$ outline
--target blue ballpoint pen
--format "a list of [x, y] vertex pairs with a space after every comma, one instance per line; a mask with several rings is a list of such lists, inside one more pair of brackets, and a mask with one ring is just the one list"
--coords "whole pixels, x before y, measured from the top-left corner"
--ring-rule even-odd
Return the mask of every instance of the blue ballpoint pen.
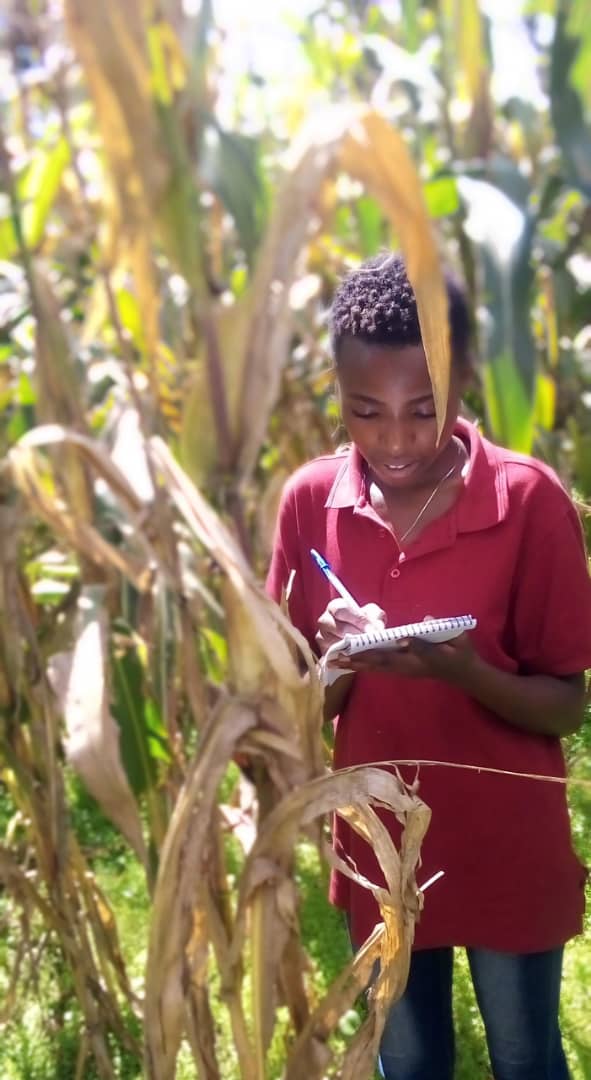
[[351, 605], [352, 609], [359, 613], [363, 613], [361, 607], [333, 571], [330, 565], [324, 557], [316, 550], [312, 548], [310, 553], [315, 563], [339, 595]]

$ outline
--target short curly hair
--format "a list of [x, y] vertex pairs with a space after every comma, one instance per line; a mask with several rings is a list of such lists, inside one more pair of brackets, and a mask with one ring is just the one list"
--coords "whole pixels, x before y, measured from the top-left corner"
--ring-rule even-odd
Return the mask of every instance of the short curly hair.
[[[330, 324], [333, 355], [337, 364], [340, 345], [345, 338], [356, 338], [366, 343], [398, 347], [421, 344], [422, 341], [414, 292], [408, 278], [403, 259], [398, 254], [383, 254], [367, 261], [346, 276], [337, 289], [331, 307]], [[461, 285], [451, 273], [444, 271], [444, 277], [447, 293], [453, 363], [461, 367], [468, 366], [471, 331], [471, 322], [465, 293]]]

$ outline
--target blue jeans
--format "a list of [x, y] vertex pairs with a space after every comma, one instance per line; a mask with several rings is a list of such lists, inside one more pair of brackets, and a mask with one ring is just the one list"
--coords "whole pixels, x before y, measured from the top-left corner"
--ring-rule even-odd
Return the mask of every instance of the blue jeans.
[[[467, 953], [477, 1000], [485, 1026], [488, 1048], [495, 1080], [568, 1080], [569, 1073], [562, 1045], [558, 1015], [563, 950], [519, 955], [472, 948]], [[386, 1080], [452, 1080], [455, 1056], [452, 1011], [452, 979], [453, 951], [450, 947], [413, 952], [407, 989], [391, 1010], [383, 1034], [380, 1049], [381, 1071]]]

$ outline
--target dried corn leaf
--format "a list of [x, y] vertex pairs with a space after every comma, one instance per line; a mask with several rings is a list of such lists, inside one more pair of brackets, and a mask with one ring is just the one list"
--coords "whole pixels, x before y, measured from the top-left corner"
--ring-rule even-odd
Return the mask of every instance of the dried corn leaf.
[[[125, 477], [129, 486], [138, 500], [147, 505], [154, 499], [154, 491], [148, 464], [145, 439], [142, 430], [141, 419], [137, 410], [126, 405], [121, 411], [115, 423], [115, 431], [110, 460]], [[110, 486], [114, 488], [112, 481]]]
[[[385, 923], [377, 924], [370, 936], [355, 956], [332, 983], [327, 993], [312, 1014], [290, 1051], [285, 1074], [285, 1080], [299, 1080], [303, 1076], [312, 1078], [323, 1076], [332, 1056], [327, 1044], [328, 1039], [345, 1011], [353, 1006], [359, 996], [369, 984], [377, 961], [381, 959], [384, 945]], [[364, 1080], [364, 1071], [358, 1071], [354, 1080]], [[365, 1076], [373, 1075], [373, 1058], [370, 1071], [366, 1071]], [[344, 1074], [339, 1071], [340, 1080]]]
[[239, 457], [241, 473], [250, 474], [266, 430], [269, 413], [277, 397], [281, 370], [285, 360], [291, 331], [289, 292], [298, 270], [298, 258], [310, 234], [310, 222], [322, 212], [321, 194], [325, 182], [340, 168], [363, 182], [395, 226], [416, 296], [421, 330], [434, 392], [439, 432], [445, 416], [449, 383], [449, 347], [447, 323], [447, 298], [439, 267], [437, 249], [417, 173], [403, 139], [383, 116], [365, 108], [339, 106], [322, 113], [305, 126], [286, 160], [284, 178], [257, 263], [254, 279], [244, 301], [250, 309], [250, 321], [242, 342], [234, 341], [235, 350], [246, 348], [242, 363], [242, 404], [239, 434]]
[[[214, 315], [227, 408], [230, 444], [235, 447], [240, 476], [247, 477], [253, 470], [267, 427], [269, 414], [276, 401], [291, 336], [290, 290], [298, 274], [299, 258], [326, 211], [322, 193], [338, 168], [361, 180], [391, 220], [399, 236], [416, 296], [420, 324], [435, 397], [439, 431], [445, 414], [449, 382], [449, 348], [447, 324], [447, 299], [440, 272], [436, 245], [423, 196], [420, 180], [403, 139], [383, 116], [371, 110], [354, 106], [333, 106], [306, 124], [286, 157], [284, 177], [258, 256], [253, 281], [244, 296], [230, 309], [220, 308]], [[183, 418], [183, 463], [194, 478], [202, 482], [219, 463], [219, 447], [211, 382], [202, 354]]]
[[[180, 442], [181, 463], [196, 484], [204, 484], [221, 465], [219, 439], [215, 417], [215, 406], [206, 355], [207, 342], [203, 336], [192, 369], [191, 379], [183, 409]], [[234, 444], [238, 436], [242, 369], [245, 336], [248, 331], [249, 310], [245, 304], [237, 302], [231, 306], [212, 309], [211, 328], [216, 337], [222, 369], [222, 376], [230, 440]]]
[[32, 507], [50, 526], [57, 536], [61, 535], [79, 552], [90, 561], [102, 567], [112, 567], [129, 578], [140, 591], [145, 591], [151, 584], [153, 575], [151, 551], [142, 532], [136, 529], [135, 540], [144, 553], [143, 563], [131, 557], [122, 548], [109, 544], [91, 524], [80, 517], [76, 501], [71, 499], [66, 507], [48, 486], [35, 448], [40, 445], [67, 445], [80, 450], [132, 511], [141, 509], [142, 504], [124, 477], [100, 446], [84, 436], [55, 425], [47, 425], [27, 433], [8, 453], [14, 481]]
[[285, 362], [291, 334], [289, 293], [298, 271], [298, 262], [310, 233], [310, 224], [320, 209], [320, 198], [324, 182], [335, 169], [339, 150], [351, 116], [349, 110], [335, 110], [324, 114], [321, 122], [307, 125], [296, 140], [285, 161], [285, 173], [257, 260], [253, 281], [243, 301], [250, 314], [248, 326], [241, 343], [241, 410], [238, 435], [239, 468], [242, 475], [249, 475], [254, 465], [267, 428], [269, 414], [278, 396], [281, 372]]
[[[301, 688], [301, 675], [289, 644], [295, 643], [310, 671], [315, 672], [315, 661], [308, 644], [280, 610], [262, 591], [243, 553], [229, 531], [176, 461], [166, 444], [156, 436], [150, 442], [152, 457], [164, 480], [169, 495], [192, 532], [216, 560], [224, 571], [232, 588], [252, 623], [251, 631], [278, 680], [295, 692]], [[249, 684], [249, 674], [246, 669], [242, 675]]]
[[127, 229], [139, 221], [143, 224], [149, 205], [157, 205], [168, 180], [168, 166], [161, 145], [156, 111], [152, 102], [150, 69], [148, 59], [142, 7], [140, 0], [106, 0], [100, 5], [89, 4], [83, 0], [65, 0], [65, 13], [68, 32], [83, 67], [96, 110], [103, 143], [114, 178], [121, 209], [121, 218]]
[[[239, 703], [229, 702], [222, 705], [203, 733], [199, 754], [179, 795], [162, 850], [159, 871], [155, 889], [146, 976], [145, 1011], [146, 1073], [148, 1080], [173, 1080], [181, 1037], [186, 1024], [193, 977], [203, 979], [203, 908], [197, 904], [196, 886], [204, 875], [208, 855], [212, 816], [217, 810], [216, 801], [218, 785], [237, 742], [257, 721], [256, 713]], [[252, 1060], [252, 1048], [237, 1047], [242, 1062]], [[195, 940], [196, 927], [199, 932], [199, 940]]]
[[[320, 737], [323, 691], [316, 673], [316, 663], [307, 642], [291, 624], [285, 614], [263, 592], [238, 545], [218, 516], [178, 464], [162, 440], [155, 438], [150, 443], [152, 460], [165, 481], [167, 492], [193, 533], [217, 561], [226, 574], [224, 593], [234, 689], [245, 699], [258, 700], [258, 706], [271, 732], [292, 740], [297, 737], [291, 770], [286, 763], [283, 778], [278, 774], [278, 757], [269, 753], [267, 762], [281, 791], [323, 770], [323, 757]], [[301, 661], [308, 667], [307, 677], [301, 675]], [[284, 782], [289, 772], [290, 783]]]
[[33, 453], [17, 444], [8, 454], [15, 483], [27, 500], [32, 510], [45, 520], [57, 536], [62, 536], [77, 551], [95, 565], [115, 569], [127, 577], [141, 591], [148, 590], [152, 580], [151, 568], [132, 559], [103, 539], [96, 529], [69, 511], [63, 503], [46, 490], [41, 476], [36, 466]]
[[454, 64], [457, 74], [460, 92], [463, 98], [472, 104], [477, 101], [482, 90], [483, 77], [487, 74], [487, 54], [484, 42], [483, 19], [480, 5], [477, 0], [444, 0], [442, 10], [448, 24], [447, 33], [454, 38], [450, 43], [455, 52]]
[[402, 137], [383, 116], [373, 111], [362, 111], [353, 121], [340, 153], [339, 166], [363, 182], [366, 188], [378, 201], [391, 220], [399, 237], [409, 277], [415, 293], [420, 327], [432, 385], [437, 417], [438, 434], [441, 434], [446, 415], [450, 368], [450, 353], [447, 293], [442, 279], [437, 248], [416, 168]]
[[[82, 405], [81, 387], [59, 305], [49, 281], [36, 263], [28, 266], [29, 285], [35, 322], [35, 380], [37, 391], [37, 414], [41, 420], [52, 420], [83, 430], [86, 426]], [[86, 521], [90, 521], [92, 500], [89, 482], [83, 464], [66, 448], [56, 453], [56, 462], [61, 474], [63, 484], [71, 503], [76, 504], [79, 517]]]
[[23, 643], [20, 634], [19, 601], [18, 546], [18, 515], [15, 507], [0, 504], [0, 549], [2, 553], [2, 563], [0, 573], [0, 709], [11, 710], [18, 694], [18, 687], [23, 667], [24, 657]]
[[17, 446], [26, 449], [65, 444], [75, 447], [81, 455], [108, 483], [111, 488], [121, 499], [129, 511], [136, 514], [143, 509], [143, 502], [120, 468], [98, 442], [73, 430], [69, 430], [58, 424], [47, 424], [30, 430], [19, 441]]
[[[65, 10], [68, 33], [83, 67], [96, 110], [103, 145], [113, 179], [116, 198], [116, 216], [110, 223], [107, 262], [115, 262], [115, 251], [122, 237], [128, 242], [126, 256], [133, 267], [148, 345], [156, 343], [159, 302], [151, 256], [151, 241], [156, 226], [168, 254], [200, 296], [204, 290], [198, 235], [199, 206], [180, 116], [173, 104], [158, 100], [157, 74], [149, 55], [144, 7], [140, 0], [104, 0], [98, 7], [83, 0], [66, 0]], [[172, 26], [161, 23], [157, 32], [165, 32], [169, 42], [176, 40]]]
[[[375, 852], [386, 881], [386, 888], [372, 884], [334, 854], [331, 859], [340, 870], [372, 892], [380, 907], [384, 927], [379, 954], [381, 967], [374, 991], [375, 1008], [351, 1048], [346, 1076], [364, 1076], [374, 1059], [389, 1005], [405, 986], [419, 900], [414, 878], [422, 838], [428, 826], [430, 812], [417, 796], [409, 792], [399, 776], [370, 766], [344, 770], [308, 782], [286, 796], [260, 825], [258, 835], [242, 875], [232, 956], [237, 961], [243, 950], [247, 910], [251, 909], [255, 1040], [257, 1076], [264, 1077], [266, 1055], [274, 1025], [278, 972], [282, 953], [295, 917], [295, 900], [289, 871], [298, 832], [320, 816], [338, 810], [345, 814], [350, 824], [368, 840]], [[369, 971], [366, 953], [346, 971], [333, 994], [312, 1015], [290, 1054], [287, 1075], [293, 1080], [301, 1075], [305, 1064], [310, 1080], [323, 1077], [327, 1058], [322, 1048], [345, 1008], [350, 1007]], [[386, 829], [371, 805], [392, 809], [406, 823], [412, 823], [412, 841], [403, 843], [399, 856]], [[378, 957], [377, 946], [371, 962]]]
[[60, 308], [49, 281], [36, 264], [30, 267], [30, 285], [32, 305], [36, 323], [36, 353], [35, 376], [38, 392], [37, 411], [41, 419], [49, 419], [84, 430], [85, 424], [80, 395], [80, 387], [65, 327], [61, 319]]
[[66, 728], [65, 750], [67, 758], [108, 817], [117, 825], [143, 863], [147, 867], [147, 856], [138, 809], [121, 763], [118, 728], [110, 714], [106, 670], [108, 659], [104, 587], [95, 586], [83, 589], [79, 602], [77, 635], [72, 652], [53, 655], [49, 664], [48, 675], [59, 702]]
[[68, 33], [81, 62], [94, 104], [115, 199], [107, 188], [107, 228], [103, 230], [102, 244], [104, 263], [109, 267], [130, 268], [141, 315], [142, 338], [155, 400], [159, 400], [157, 355], [159, 338], [160, 298], [153, 252], [155, 236], [158, 232], [169, 255], [199, 292], [202, 280], [197, 242], [198, 208], [190, 167], [186, 156], [179, 117], [170, 104], [158, 104], [148, 43], [146, 13], [140, 0], [104, 0], [98, 7], [81, 0], [65, 0], [65, 11]]

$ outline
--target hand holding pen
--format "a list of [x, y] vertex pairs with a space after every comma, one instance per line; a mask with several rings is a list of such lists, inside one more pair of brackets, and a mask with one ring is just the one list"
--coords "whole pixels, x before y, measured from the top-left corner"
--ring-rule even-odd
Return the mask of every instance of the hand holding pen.
[[338, 597], [329, 601], [318, 621], [318, 632], [315, 639], [323, 653], [335, 642], [342, 639], [347, 634], [354, 634], [362, 632], [370, 628], [381, 629], [385, 627], [385, 613], [378, 605], [371, 603], [361, 606], [334, 572], [327, 560], [314, 549], [311, 549], [310, 554], [319, 569], [330, 583]]

